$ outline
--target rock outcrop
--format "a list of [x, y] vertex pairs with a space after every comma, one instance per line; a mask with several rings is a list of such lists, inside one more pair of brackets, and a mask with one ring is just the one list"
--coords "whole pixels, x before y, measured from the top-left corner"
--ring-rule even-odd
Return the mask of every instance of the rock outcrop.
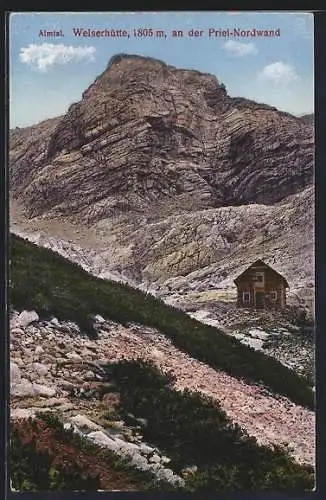
[[30, 216], [43, 214], [72, 216], [81, 221], [93, 222], [130, 212], [146, 214], [150, 218], [187, 211], [224, 206], [254, 203], [272, 204], [303, 189], [313, 181], [313, 129], [303, 120], [265, 105], [238, 98], [230, 98], [224, 86], [215, 76], [191, 70], [177, 69], [158, 60], [137, 56], [120, 55], [112, 59], [107, 68], [84, 93], [81, 101], [72, 105], [64, 116], [22, 131], [14, 131], [10, 138], [11, 160], [11, 196], [22, 198]]
[[64, 239], [97, 253], [89, 266], [102, 276], [110, 278], [113, 272], [148, 288], [154, 284], [160, 296], [220, 288], [232, 289], [234, 277], [255, 259], [262, 258], [287, 277], [295, 302], [309, 294], [314, 284], [314, 205], [313, 172], [314, 150], [313, 116], [296, 117], [267, 105], [229, 96], [225, 87], [215, 76], [192, 70], [178, 69], [152, 58], [121, 54], [112, 58], [106, 69], [84, 93], [80, 102], [72, 104], [65, 115], [26, 129], [16, 129], [10, 132], [10, 194], [15, 204], [24, 210], [24, 219], [12, 211], [11, 222], [13, 229], [62, 239], [59, 234], [64, 224], [72, 223]]

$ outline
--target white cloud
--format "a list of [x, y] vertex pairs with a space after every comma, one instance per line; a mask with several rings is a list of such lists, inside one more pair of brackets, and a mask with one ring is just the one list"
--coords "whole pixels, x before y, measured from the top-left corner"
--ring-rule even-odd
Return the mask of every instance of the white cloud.
[[50, 67], [56, 64], [66, 64], [71, 61], [90, 60], [94, 60], [94, 56], [96, 49], [92, 46], [76, 46], [76, 47], [59, 44], [41, 43], [43, 44], [30, 44], [26, 47], [22, 47], [20, 50], [20, 60], [24, 63], [34, 66], [41, 71], [45, 71]]
[[259, 77], [272, 82], [276, 84], [285, 85], [292, 83], [295, 81], [299, 80], [299, 75], [294, 71], [293, 67], [280, 61], [272, 63], [264, 67], [262, 71], [259, 73]]
[[240, 57], [247, 56], [245, 55], [255, 54], [258, 52], [253, 42], [248, 43], [244, 43], [232, 40], [228, 40], [224, 45], [223, 48], [228, 52], [235, 56]]

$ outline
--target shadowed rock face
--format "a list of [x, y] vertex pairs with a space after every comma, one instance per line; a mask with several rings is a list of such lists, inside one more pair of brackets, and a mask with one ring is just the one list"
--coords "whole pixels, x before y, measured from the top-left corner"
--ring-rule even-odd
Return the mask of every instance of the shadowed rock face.
[[177, 69], [160, 61], [144, 57], [120, 55], [113, 57], [107, 68], [84, 93], [80, 102], [72, 105], [63, 117], [43, 122], [37, 126], [12, 132], [10, 136], [10, 179], [12, 197], [23, 199], [29, 217], [42, 214], [71, 216], [81, 222], [93, 222], [130, 212], [142, 213], [153, 220], [179, 212], [253, 203], [272, 204], [303, 189], [313, 181], [313, 129], [310, 120], [295, 117], [271, 107], [239, 98], [230, 98], [224, 86], [214, 76], [191, 70]]

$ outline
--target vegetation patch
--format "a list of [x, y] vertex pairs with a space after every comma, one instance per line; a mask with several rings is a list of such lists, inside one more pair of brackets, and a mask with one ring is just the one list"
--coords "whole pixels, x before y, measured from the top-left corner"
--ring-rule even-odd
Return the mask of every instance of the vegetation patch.
[[177, 347], [216, 369], [224, 371], [249, 383], [262, 384], [272, 391], [286, 396], [296, 403], [314, 409], [314, 394], [308, 380], [289, 369], [276, 360], [241, 343], [214, 327], [203, 324], [191, 318], [187, 314], [168, 305], [159, 299], [124, 284], [100, 279], [89, 274], [80, 267], [48, 249], [41, 248], [15, 235], [10, 236], [10, 284], [9, 297], [11, 306], [17, 309], [35, 309], [41, 317], [49, 317], [53, 315], [62, 320], [70, 320], [76, 322], [80, 328], [91, 336], [95, 336], [92, 317], [96, 313], [125, 325], [132, 322], [156, 328], [172, 340]]
[[178, 475], [186, 468], [196, 468], [186, 478], [186, 489], [191, 490], [259, 490], [266, 489], [299, 490], [311, 490], [314, 486], [314, 471], [312, 467], [299, 465], [280, 447], [271, 448], [258, 445], [257, 441], [229, 419], [224, 411], [209, 398], [187, 390], [181, 392], [172, 388], [173, 378], [162, 374], [153, 366], [139, 361], [124, 361], [106, 367], [108, 378], [114, 381], [120, 394], [120, 416], [126, 420], [131, 413], [140, 423], [144, 419], [141, 430], [146, 441], [155, 446], [172, 459], [169, 465]]
[[13, 488], [17, 491], [43, 491], [74, 490], [78, 491], [87, 490], [105, 490], [138, 491], [166, 489], [173, 489], [170, 485], [163, 482], [158, 482], [151, 474], [132, 468], [121, 458], [109, 451], [101, 448], [89, 442], [69, 429], [65, 429], [62, 424], [54, 414], [50, 413], [39, 414], [37, 419], [22, 420], [13, 422], [11, 428], [10, 459], [10, 474]]

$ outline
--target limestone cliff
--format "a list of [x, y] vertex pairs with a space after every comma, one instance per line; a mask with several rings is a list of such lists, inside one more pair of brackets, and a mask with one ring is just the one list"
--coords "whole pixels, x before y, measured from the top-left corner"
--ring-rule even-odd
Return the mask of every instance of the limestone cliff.
[[[239, 98], [230, 98], [224, 86], [214, 76], [191, 70], [177, 69], [162, 62], [145, 57], [120, 55], [112, 59], [107, 68], [84, 93], [81, 101], [72, 105], [62, 118], [44, 123], [27, 131], [13, 133], [11, 137], [11, 194], [22, 197], [30, 215], [38, 215], [42, 213], [73, 215], [80, 221], [92, 222], [130, 211], [145, 213], [155, 217], [180, 211], [253, 203], [271, 204], [306, 187], [312, 180], [313, 148], [313, 129], [304, 120], [278, 111], [274, 108]], [[22, 134], [29, 139], [22, 143]]]
[[[314, 151], [313, 116], [295, 117], [267, 105], [229, 96], [225, 87], [215, 76], [192, 70], [178, 69], [151, 58], [122, 54], [112, 58], [106, 69], [84, 93], [80, 102], [72, 104], [65, 115], [26, 129], [10, 131], [10, 194], [25, 210], [25, 217], [37, 225], [44, 219], [43, 230], [54, 237], [52, 223], [54, 219], [76, 223], [79, 229], [92, 226], [95, 236], [89, 239], [85, 230], [84, 245], [97, 249], [107, 271], [122, 271], [138, 282], [167, 283], [176, 289], [215, 287], [222, 283], [230, 287], [230, 278], [251, 261], [263, 257], [285, 274], [292, 287], [299, 288], [313, 283], [313, 171]], [[69, 239], [76, 241], [76, 233], [72, 229]]]

